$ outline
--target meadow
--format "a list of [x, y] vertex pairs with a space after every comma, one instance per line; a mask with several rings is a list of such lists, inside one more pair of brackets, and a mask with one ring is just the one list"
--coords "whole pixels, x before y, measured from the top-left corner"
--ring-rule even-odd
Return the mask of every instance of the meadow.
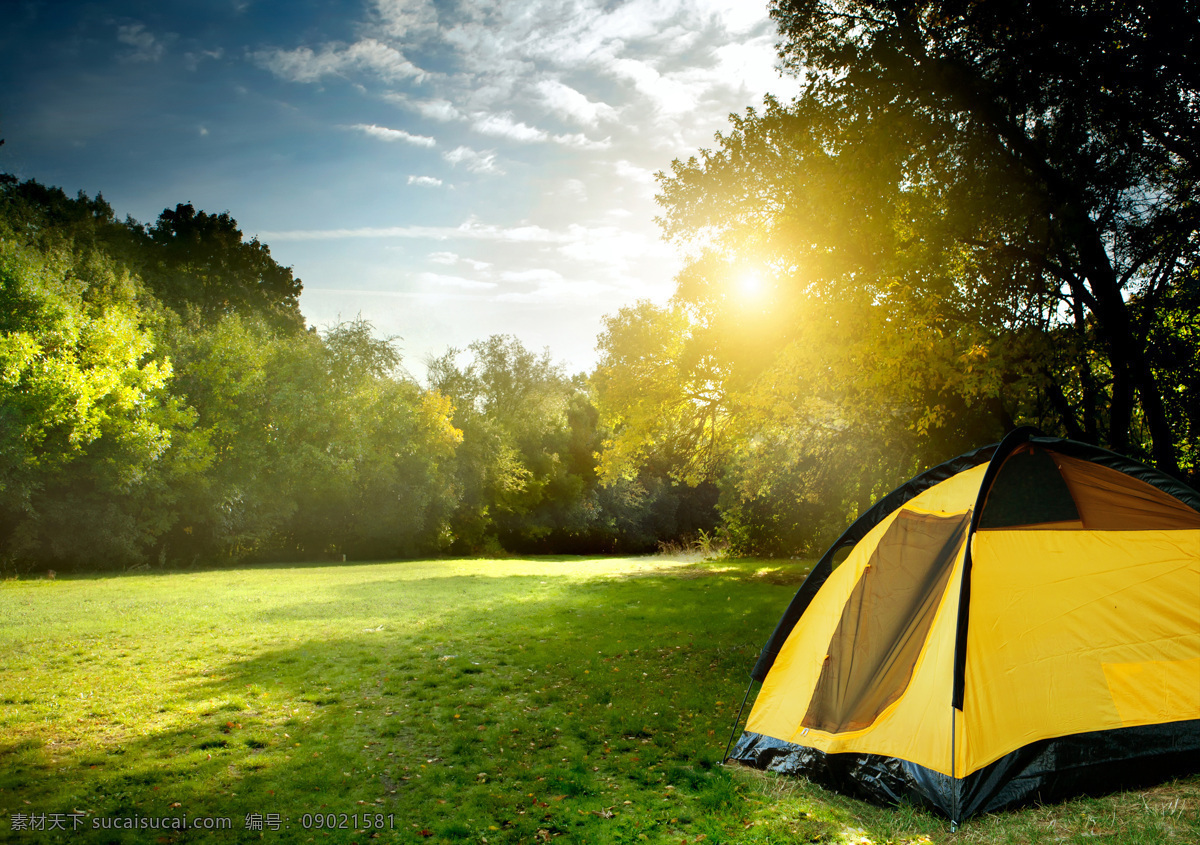
[[[795, 780], [719, 765], [756, 654], [810, 565], [806, 562], [649, 557], [622, 559], [553, 558], [302, 565], [3, 581], [0, 589], [0, 842], [278, 842], [679, 843], [1121, 843], [1200, 842], [1200, 777], [1143, 790], [976, 818], [953, 834], [945, 820], [912, 808], [880, 809]], [[120, 824], [181, 817], [194, 829], [123, 829]]]

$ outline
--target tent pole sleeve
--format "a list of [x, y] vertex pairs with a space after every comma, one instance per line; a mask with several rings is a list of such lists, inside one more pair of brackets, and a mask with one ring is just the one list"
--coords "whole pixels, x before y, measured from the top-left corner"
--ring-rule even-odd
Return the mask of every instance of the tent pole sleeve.
[[964, 697], [966, 652], [969, 623], [973, 538], [979, 526], [989, 491], [995, 481], [1006, 458], [1016, 449], [1033, 438], [1043, 436], [1039, 429], [1023, 425], [1009, 433], [996, 448], [988, 463], [988, 467], [982, 480], [972, 512], [971, 522], [965, 542], [963, 570], [961, 579], [955, 643], [952, 697], [952, 707], [960, 712], [963, 708]]

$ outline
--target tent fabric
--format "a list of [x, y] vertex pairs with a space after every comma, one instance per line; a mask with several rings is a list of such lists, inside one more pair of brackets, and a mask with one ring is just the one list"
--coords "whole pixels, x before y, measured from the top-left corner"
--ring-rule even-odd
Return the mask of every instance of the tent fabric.
[[833, 561], [838, 553], [857, 544], [878, 523], [914, 497], [957, 476], [967, 470], [988, 462], [997, 448], [995, 443], [964, 454], [932, 468], [895, 489], [857, 519], [829, 549], [815, 565], [787, 608], [776, 628], [764, 646], [751, 673], [752, 680], [760, 682], [764, 680], [785, 640], [813, 597], [833, 570]]
[[1059, 454], [1051, 455], [1077, 507], [1084, 528], [1094, 530], [1183, 530], [1200, 528], [1200, 513], [1169, 494], [1133, 477], [1107, 467]]
[[[1020, 429], [1000, 444], [974, 451], [908, 483], [848, 529], [801, 587], [755, 666], [763, 684], [732, 759], [805, 775], [883, 800], [912, 800], [939, 808], [955, 820], [1028, 797], [1112, 780], [1124, 761], [1151, 760], [1200, 768], [1200, 496], [1179, 483], [1104, 450]], [[832, 552], [849, 546], [849, 555], [834, 569]], [[1064, 760], [1095, 771], [1067, 775]]]
[[943, 592], [955, 557], [965, 537], [967, 526], [965, 515], [946, 517], [901, 510], [881, 539], [844, 607], [835, 631], [803, 725], [836, 733], [866, 728], [906, 689]]

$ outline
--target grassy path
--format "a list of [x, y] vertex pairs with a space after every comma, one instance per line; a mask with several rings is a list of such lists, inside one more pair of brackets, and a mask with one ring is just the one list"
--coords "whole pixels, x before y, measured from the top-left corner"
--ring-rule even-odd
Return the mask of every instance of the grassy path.
[[[910, 810], [880, 810], [795, 781], [717, 766], [754, 657], [806, 570], [803, 563], [746, 561], [701, 564], [662, 558], [572, 559], [429, 561], [366, 565], [266, 567], [206, 572], [2, 582], [0, 594], [0, 841], [141, 842], [577, 842], [764, 843], [775, 842], [1200, 843], [1200, 777], [1149, 790], [978, 819], [953, 835], [942, 820]], [[104, 825], [185, 817], [192, 823], [230, 824], [225, 830], [115, 829]]]

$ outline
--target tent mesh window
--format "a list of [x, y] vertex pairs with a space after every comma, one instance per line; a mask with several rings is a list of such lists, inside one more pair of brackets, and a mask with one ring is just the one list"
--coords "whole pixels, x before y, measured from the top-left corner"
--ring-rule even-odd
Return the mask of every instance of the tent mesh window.
[[970, 513], [942, 517], [901, 510], [878, 544], [843, 609], [802, 725], [836, 734], [866, 728], [906, 690], [969, 525]]
[[1142, 530], [1188, 530], [1200, 527], [1200, 514], [1183, 502], [1145, 482], [1117, 470], [1029, 445], [1023, 445], [1007, 458], [988, 493], [979, 525], [980, 530], [1014, 529], [1119, 531]]
[[1056, 528], [1082, 527], [1078, 510], [1068, 487], [1055, 463], [1045, 450], [1027, 445], [1018, 448], [1007, 458], [988, 493], [979, 525], [980, 530], [1034, 526]]

